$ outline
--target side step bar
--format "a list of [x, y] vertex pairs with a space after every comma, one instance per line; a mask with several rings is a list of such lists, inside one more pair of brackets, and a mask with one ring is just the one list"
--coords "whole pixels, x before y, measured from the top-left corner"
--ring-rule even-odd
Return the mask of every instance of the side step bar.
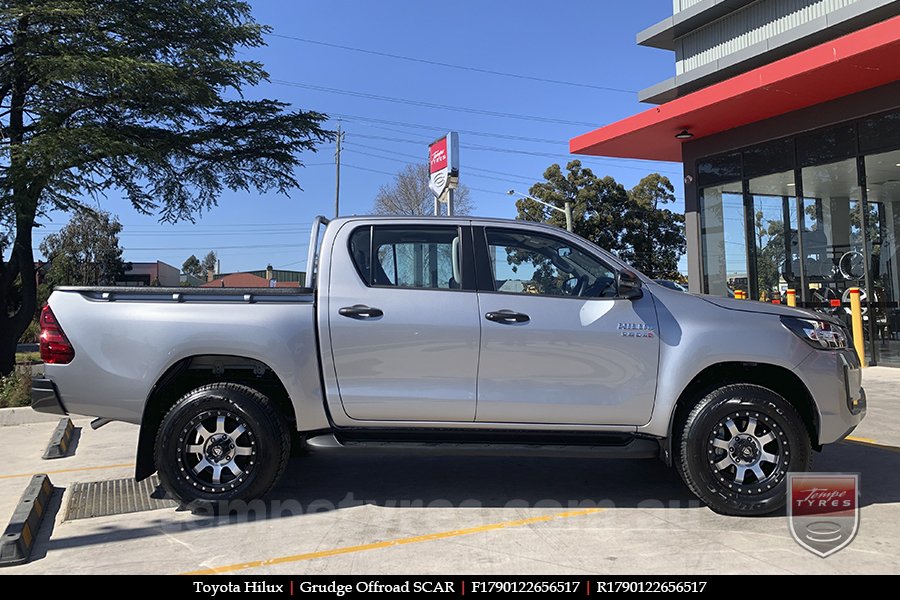
[[552, 443], [549, 438], [545, 444], [530, 440], [524, 441], [501, 441], [495, 442], [456, 440], [436, 441], [413, 441], [405, 439], [393, 440], [389, 438], [355, 439], [329, 433], [315, 436], [307, 439], [307, 445], [317, 449], [359, 449], [385, 451], [402, 453], [419, 452], [430, 452], [454, 455], [485, 456], [491, 455], [590, 458], [657, 458], [660, 453], [660, 441], [655, 439], [630, 436], [624, 443], [608, 444], [570, 444]]

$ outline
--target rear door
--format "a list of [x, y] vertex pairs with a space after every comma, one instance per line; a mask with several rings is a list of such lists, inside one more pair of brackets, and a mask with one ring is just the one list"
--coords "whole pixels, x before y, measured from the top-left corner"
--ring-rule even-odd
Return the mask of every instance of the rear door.
[[368, 421], [473, 421], [475, 416], [476, 384], [481, 326], [474, 283], [474, 265], [469, 225], [449, 224], [398, 225], [384, 224], [348, 224], [349, 232], [341, 231], [334, 246], [328, 303], [331, 348], [342, 408], [350, 419]]
[[655, 309], [649, 293], [636, 300], [617, 297], [616, 270], [605, 260], [568, 236], [539, 233], [524, 227], [473, 227], [478, 252], [478, 272], [490, 274], [481, 278], [479, 289], [482, 329], [476, 422], [635, 425], [649, 421], [655, 396], [659, 344]]

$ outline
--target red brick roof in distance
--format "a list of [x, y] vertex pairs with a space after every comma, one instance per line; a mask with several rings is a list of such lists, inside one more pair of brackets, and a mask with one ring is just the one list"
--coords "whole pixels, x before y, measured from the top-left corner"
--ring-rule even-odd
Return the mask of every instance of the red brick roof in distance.
[[[211, 282], [204, 283], [201, 287], [209, 288], [214, 287], [239, 288], [265, 288], [269, 287], [269, 282], [265, 278], [249, 273], [233, 273]], [[299, 282], [277, 282], [275, 287], [299, 287]]]

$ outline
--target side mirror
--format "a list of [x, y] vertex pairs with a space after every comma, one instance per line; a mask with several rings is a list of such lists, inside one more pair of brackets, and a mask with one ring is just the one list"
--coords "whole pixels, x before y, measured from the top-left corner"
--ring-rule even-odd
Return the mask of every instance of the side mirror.
[[623, 270], [618, 272], [616, 280], [619, 297], [632, 300], [641, 298], [643, 294], [642, 289], [642, 283], [635, 273], [628, 270]]

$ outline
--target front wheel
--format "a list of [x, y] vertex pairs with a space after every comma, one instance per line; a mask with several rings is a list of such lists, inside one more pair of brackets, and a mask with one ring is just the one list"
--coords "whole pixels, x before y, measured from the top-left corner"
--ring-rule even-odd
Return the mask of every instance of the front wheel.
[[769, 389], [749, 384], [726, 385], [708, 394], [695, 406], [684, 420], [677, 464], [678, 471], [689, 488], [713, 510], [722, 514], [747, 516], [767, 514], [778, 510], [786, 503], [786, 473], [808, 471], [811, 461], [811, 445], [809, 435], [803, 421], [793, 406], [782, 397]]
[[193, 390], [179, 400], [164, 417], [157, 435], [154, 458], [161, 482], [170, 494], [184, 506], [214, 505], [221, 510], [221, 502], [248, 501], [264, 496], [282, 475], [290, 454], [290, 434], [284, 419], [266, 396], [247, 386], [230, 383], [215, 383]]

